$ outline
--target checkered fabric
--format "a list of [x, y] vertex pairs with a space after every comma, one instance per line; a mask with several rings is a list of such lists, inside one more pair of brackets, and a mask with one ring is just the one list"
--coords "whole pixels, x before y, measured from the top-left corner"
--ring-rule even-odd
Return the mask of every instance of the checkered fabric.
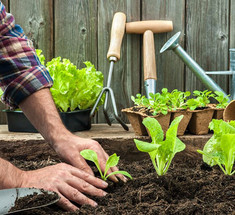
[[2, 99], [3, 102], [13, 109], [18, 107], [19, 103], [23, 100], [28, 96], [37, 91], [43, 88], [51, 87], [53, 82], [47, 70], [40, 62], [35, 52], [32, 42], [25, 36], [23, 31], [20, 26], [15, 24], [14, 18], [11, 14], [7, 13], [4, 6], [0, 0], [0, 86], [4, 92]]

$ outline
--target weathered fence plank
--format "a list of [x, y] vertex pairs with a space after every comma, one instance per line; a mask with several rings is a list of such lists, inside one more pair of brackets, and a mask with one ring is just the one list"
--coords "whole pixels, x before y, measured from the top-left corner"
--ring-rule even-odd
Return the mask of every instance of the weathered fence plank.
[[92, 62], [97, 68], [97, 51], [98, 47], [97, 40], [97, 1], [83, 0], [72, 0], [68, 1], [60, 0], [56, 0], [55, 5], [55, 56], [59, 56], [69, 59], [80, 68], [86, 66], [82, 63], [88, 60]]
[[230, 48], [235, 48], [235, 1], [233, 0], [231, 0], [230, 11], [230, 37], [229, 35], [230, 41]]
[[9, 11], [8, 4], [9, 6], [9, 1], [7, 0], [2, 0], [1, 2], [3, 3], [6, 9], [6, 11]]
[[23, 28], [26, 35], [33, 41], [35, 48], [42, 49], [47, 61], [48, 60], [52, 59], [53, 53], [53, 1], [47, 0], [39, 0], [35, 1], [29, 0], [15, 0], [10, 2], [10, 11], [14, 16], [17, 24], [20, 24]]
[[[115, 96], [117, 108], [120, 115], [121, 115], [121, 109], [130, 106], [130, 96], [137, 93], [140, 89], [139, 85], [140, 81], [139, 71], [140, 59], [140, 55], [139, 37], [135, 35], [124, 35], [121, 51], [121, 58], [119, 62], [115, 63], [111, 87], [113, 89]], [[122, 12], [127, 14], [127, 21], [132, 21], [139, 20], [140, 14], [140, 1], [134, 0], [126, 1], [122, 0], [108, 1], [104, 0], [100, 0], [98, 3], [99, 12], [98, 17], [99, 22], [98, 25], [98, 38], [99, 42], [98, 57], [99, 55], [98, 62], [99, 68], [104, 74], [105, 79], [104, 84], [106, 85], [108, 75], [109, 67], [109, 63], [107, 59], [107, 53], [109, 45], [111, 28], [113, 16], [116, 12]], [[110, 117], [111, 121], [114, 121], [113, 111], [112, 107], [111, 102], [109, 102], [109, 106], [108, 113]], [[103, 108], [100, 108], [99, 117], [99, 122], [103, 122], [104, 120]], [[126, 117], [122, 115], [123, 118]], [[110, 97], [109, 101], [111, 101]]]
[[[229, 0], [219, 1], [221, 0], [203, 0], [201, 1], [186, 1], [187, 5], [186, 6], [187, 10], [186, 15], [186, 50], [192, 57], [204, 70], [211, 71], [223, 71], [228, 69], [228, 46], [229, 38], [228, 40], [229, 28]], [[186, 89], [192, 91], [197, 89], [200, 90], [206, 89], [189, 69], [187, 67], [186, 72]], [[227, 83], [228, 81], [228, 77], [223, 75], [211, 76], [226, 92], [228, 87]]]
[[[170, 91], [176, 88], [180, 90], [184, 90], [184, 64], [174, 55], [172, 51], [168, 51], [162, 54], [159, 53], [161, 48], [169, 38], [177, 32], [181, 31], [184, 36], [185, 25], [184, 27], [185, 7], [185, 0], [171, 0], [167, 1], [157, 0], [143, 0], [142, 3], [143, 4], [142, 11], [142, 20], [169, 20], [173, 21], [173, 32], [157, 34], [155, 34], [155, 50], [156, 54], [157, 74], [157, 91], [159, 91], [164, 87], [168, 88]], [[184, 44], [184, 37], [182, 36], [181, 43]]]

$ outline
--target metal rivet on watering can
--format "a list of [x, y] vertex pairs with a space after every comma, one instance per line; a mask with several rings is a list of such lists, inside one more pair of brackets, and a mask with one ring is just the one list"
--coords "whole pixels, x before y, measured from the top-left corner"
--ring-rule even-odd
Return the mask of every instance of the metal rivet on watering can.
[[231, 99], [235, 99], [235, 77], [234, 73], [235, 69], [235, 49], [230, 49], [230, 57], [231, 71], [226, 71], [210, 72], [206, 72], [196, 63], [178, 43], [181, 32], [178, 32], [166, 42], [164, 46], [161, 48], [160, 53], [162, 53], [167, 50], [173, 50], [189, 68], [196, 76], [209, 90], [222, 92], [226, 97], [227, 95], [220, 86], [213, 81], [207, 74], [232, 75], [233, 75], [232, 83], [231, 98]]
[[235, 120], [235, 100], [232, 100], [225, 109], [223, 115], [223, 117], [224, 121], [228, 121]]

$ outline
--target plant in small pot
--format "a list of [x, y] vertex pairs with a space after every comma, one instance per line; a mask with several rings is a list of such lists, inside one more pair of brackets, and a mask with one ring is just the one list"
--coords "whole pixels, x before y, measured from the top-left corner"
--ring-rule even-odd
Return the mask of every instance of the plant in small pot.
[[208, 105], [214, 109], [214, 112], [213, 119], [223, 119], [223, 114], [224, 110], [227, 106], [229, 103], [229, 95], [227, 96], [223, 95], [225, 94], [219, 91], [215, 91], [213, 95], [212, 93], [212, 97], [217, 101], [217, 104], [210, 104]]
[[213, 116], [214, 110], [213, 108], [207, 106], [210, 102], [209, 98], [212, 97], [212, 92], [207, 90], [203, 91], [194, 90], [193, 95], [196, 97], [191, 99], [187, 100], [187, 104], [189, 108], [193, 113], [190, 121], [188, 127], [190, 133], [199, 135], [204, 134], [208, 134], [209, 129], [208, 128], [209, 124], [211, 121]]
[[145, 96], [138, 93], [136, 96], [137, 97], [131, 96], [131, 100], [134, 102], [134, 106], [129, 108], [122, 109], [122, 113], [123, 112], [127, 115], [128, 119], [132, 126], [136, 135], [141, 136], [143, 136], [147, 135], [147, 131], [146, 129], [142, 123], [142, 118], [139, 112], [144, 112], [148, 111], [149, 103], [149, 99], [145, 97]]
[[[72, 132], [85, 130], [89, 130], [91, 127], [90, 111], [103, 87], [103, 75], [100, 71], [96, 71], [95, 66], [88, 61], [84, 62], [86, 66], [85, 68], [79, 69], [68, 59], [61, 59], [61, 57], [57, 57], [52, 59], [51, 61], [47, 62], [46, 66], [53, 80], [53, 85], [50, 89], [53, 99], [63, 122], [67, 129]], [[37, 132], [35, 128], [31, 124], [24, 115], [22, 111], [7, 111], [7, 114], [14, 113], [20, 114], [25, 118], [23, 123], [19, 121], [20, 125], [12, 130], [10, 127], [9, 131], [33, 132]], [[36, 50], [39, 58], [42, 64], [44, 64], [44, 56], [41, 54], [41, 50]], [[25, 123], [30, 126], [28, 128], [24, 128]], [[8, 128], [9, 126], [9, 116], [8, 118]], [[102, 104], [103, 100], [99, 103]]]
[[164, 132], [168, 129], [170, 121], [169, 102], [169, 93], [167, 89], [163, 88], [161, 93], [155, 93], [157, 94], [149, 93], [150, 97], [149, 99], [144, 96], [140, 95], [142, 94], [137, 94], [136, 97], [132, 96], [131, 98], [134, 103], [135, 106], [130, 108], [123, 109], [122, 112], [125, 112], [137, 136], [138, 135], [147, 135], [148, 133], [142, 123], [142, 120], [147, 117], [151, 117], [156, 118], [161, 125]]
[[184, 135], [185, 132], [190, 120], [192, 116], [192, 112], [190, 111], [188, 111], [188, 107], [186, 102], [187, 98], [192, 94], [189, 91], [183, 92], [176, 89], [174, 89], [170, 94], [170, 105], [172, 110], [171, 113], [171, 122], [177, 117], [181, 115], [183, 115], [184, 116], [180, 123], [179, 124], [177, 135]]

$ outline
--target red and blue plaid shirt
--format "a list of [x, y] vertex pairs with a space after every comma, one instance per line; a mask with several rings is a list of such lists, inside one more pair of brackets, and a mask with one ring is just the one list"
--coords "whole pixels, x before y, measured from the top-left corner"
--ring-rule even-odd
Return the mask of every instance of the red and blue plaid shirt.
[[24, 34], [23, 30], [19, 25], [15, 25], [15, 21], [13, 16], [5, 11], [5, 7], [0, 0], [0, 86], [4, 92], [2, 99], [3, 102], [12, 108], [18, 107], [19, 103], [26, 98], [26, 97], [39, 90], [46, 87], [51, 87], [53, 82], [47, 70], [40, 62], [36, 54], [32, 43]]

